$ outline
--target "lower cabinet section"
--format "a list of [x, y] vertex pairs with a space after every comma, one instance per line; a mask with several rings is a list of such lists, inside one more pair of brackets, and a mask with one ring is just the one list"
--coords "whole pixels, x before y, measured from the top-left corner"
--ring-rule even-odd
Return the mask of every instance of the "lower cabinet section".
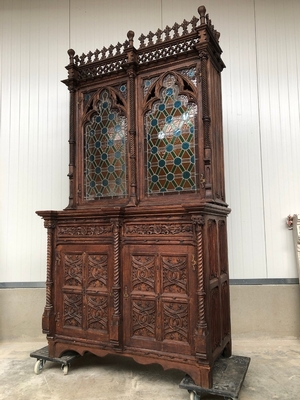
[[85, 216], [84, 220], [72, 218], [63, 213], [45, 216], [48, 232], [48, 247], [46, 304], [43, 319], [43, 332], [47, 333], [50, 357], [60, 357], [66, 350], [76, 350], [80, 355], [88, 351], [100, 356], [108, 354], [120, 354], [131, 357], [143, 364], [158, 363], [165, 368], [179, 369], [189, 374], [197, 385], [209, 388], [212, 384], [212, 370], [215, 360], [224, 352], [228, 357], [231, 352], [228, 272], [226, 246], [226, 233], [224, 217], [202, 216], [169, 217], [164, 220], [158, 217], [145, 221], [144, 217], [99, 219]]

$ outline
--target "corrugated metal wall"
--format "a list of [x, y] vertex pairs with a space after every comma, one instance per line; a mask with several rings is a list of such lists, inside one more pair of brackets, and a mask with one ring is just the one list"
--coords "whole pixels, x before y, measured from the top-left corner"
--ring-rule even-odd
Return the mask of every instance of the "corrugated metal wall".
[[[68, 91], [60, 81], [67, 76], [64, 66], [68, 63], [67, 49], [71, 47], [80, 53], [125, 41], [128, 29], [134, 30], [137, 36], [198, 15], [199, 1], [189, 0], [180, 3], [169, 0], [102, 1], [95, 0], [0, 0], [1, 81], [0, 86], [0, 174], [1, 189], [0, 214], [0, 282], [32, 282], [45, 280], [46, 254], [46, 231], [41, 220], [35, 215], [35, 210], [64, 208], [68, 202]], [[231, 279], [296, 278], [297, 272], [291, 232], [286, 229], [285, 219], [289, 213], [300, 213], [300, 169], [298, 155], [300, 147], [299, 95], [300, 47], [297, 43], [300, 33], [299, 21], [300, 5], [299, 0], [290, 0], [284, 3], [278, 0], [205, 0], [205, 4], [215, 26], [221, 33], [220, 43], [223, 50], [223, 60], [227, 66], [222, 75], [227, 200], [232, 210], [228, 222]]]

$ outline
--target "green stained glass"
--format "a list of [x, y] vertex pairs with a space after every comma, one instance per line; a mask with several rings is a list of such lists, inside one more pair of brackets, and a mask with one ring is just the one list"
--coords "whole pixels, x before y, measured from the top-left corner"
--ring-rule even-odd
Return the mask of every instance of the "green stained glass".
[[179, 95], [179, 89], [174, 76], [170, 74], [164, 79], [160, 99], [145, 116], [144, 123], [147, 142], [146, 146], [147, 150], [147, 190], [148, 194], [152, 194], [187, 191], [196, 191], [195, 140], [197, 105], [188, 101], [187, 95]]
[[112, 101], [107, 91], [103, 91], [100, 96], [100, 100], [98, 104], [98, 113], [94, 114], [89, 123], [86, 124], [85, 129], [85, 200], [92, 200], [97, 198], [118, 197], [125, 197], [127, 192], [126, 167], [126, 147], [127, 125], [127, 118], [115, 109], [111, 108]]

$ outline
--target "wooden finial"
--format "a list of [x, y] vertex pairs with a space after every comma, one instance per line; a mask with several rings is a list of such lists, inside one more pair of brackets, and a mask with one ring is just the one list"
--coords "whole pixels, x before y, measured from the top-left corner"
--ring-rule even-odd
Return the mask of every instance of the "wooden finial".
[[74, 64], [74, 59], [75, 51], [73, 49], [69, 49], [67, 52], [69, 56], [70, 64]]
[[128, 30], [127, 37], [129, 40], [129, 46], [132, 47], [133, 47], [133, 39], [135, 35], [135, 34], [134, 32], [130, 30], [129, 32]]
[[204, 5], [198, 7], [198, 12], [200, 16], [200, 25], [204, 25], [205, 23], [205, 21], [206, 9]]

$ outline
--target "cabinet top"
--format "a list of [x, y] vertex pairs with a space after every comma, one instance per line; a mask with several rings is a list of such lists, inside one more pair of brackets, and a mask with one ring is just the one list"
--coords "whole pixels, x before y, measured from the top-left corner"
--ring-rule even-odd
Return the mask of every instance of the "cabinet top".
[[199, 18], [194, 16], [189, 22], [184, 19], [181, 24], [175, 23], [172, 27], [166, 26], [164, 30], [159, 29], [154, 33], [150, 31], [147, 35], [141, 34], [138, 39], [139, 44], [135, 48], [134, 43], [135, 33], [130, 30], [127, 34], [127, 40], [114, 46], [104, 47], [100, 50], [90, 51], [86, 54], [76, 55], [73, 49], [68, 49], [69, 63], [66, 67], [69, 73], [67, 80], [63, 81], [67, 86], [72, 85], [73, 81], [88, 81], [99, 77], [116, 73], [127, 70], [129, 66], [133, 64], [141, 69], [148, 67], [153, 63], [164, 63], [168, 60], [187, 56], [189, 54], [197, 54], [207, 47], [213, 48], [211, 54], [218, 65], [218, 69], [222, 70], [225, 66], [220, 57], [222, 51], [219, 45], [219, 40], [220, 34], [214, 27], [204, 6], [198, 7]]

